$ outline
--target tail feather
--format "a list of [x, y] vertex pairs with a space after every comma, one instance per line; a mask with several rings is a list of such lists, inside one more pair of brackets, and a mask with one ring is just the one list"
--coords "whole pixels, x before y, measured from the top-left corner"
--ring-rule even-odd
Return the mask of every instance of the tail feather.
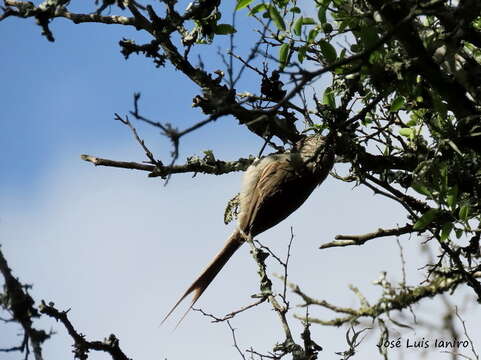
[[242, 238], [239, 231], [235, 231], [229, 238], [220, 252], [219, 252], [205, 269], [189, 287], [173, 307], [161, 321], [161, 325], [165, 322], [185, 298], [192, 293], [194, 294], [192, 301], [189, 307], [177, 324], [176, 327], [180, 324], [194, 305], [216, 276], [235, 252], [242, 244]]

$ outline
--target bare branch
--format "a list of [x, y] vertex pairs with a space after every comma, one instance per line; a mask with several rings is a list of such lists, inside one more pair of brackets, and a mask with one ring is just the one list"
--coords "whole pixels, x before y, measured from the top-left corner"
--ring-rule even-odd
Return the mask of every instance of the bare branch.
[[130, 169], [152, 172], [156, 169], [156, 165], [145, 164], [134, 162], [117, 161], [115, 160], [105, 159], [85, 154], [79, 155], [82, 160], [92, 163], [96, 166], [103, 166]]
[[227, 322], [228, 326], [231, 331], [233, 340], [234, 346], [240, 355], [242, 359], [246, 359], [244, 354], [240, 348], [239, 347], [237, 343], [236, 335], [235, 334], [235, 330], [232, 326], [228, 320]]
[[380, 228], [373, 232], [360, 235], [336, 235], [336, 240], [322, 245], [318, 249], [323, 249], [335, 247], [342, 247], [346, 246], [355, 245], [359, 246], [365, 243], [370, 240], [382, 237], [394, 236], [398, 236], [409, 233], [413, 232], [412, 226], [413, 225], [409, 224], [405, 226], [400, 228], [384, 229]]
[[89, 341], [85, 340], [85, 336], [77, 331], [69, 320], [67, 315], [69, 310], [65, 311], [60, 311], [55, 308], [53, 303], [46, 304], [43, 300], [39, 308], [40, 312], [49, 316], [62, 323], [74, 341], [74, 351], [75, 357], [81, 360], [86, 360], [88, 356], [88, 352], [91, 350], [106, 352], [111, 356], [113, 360], [130, 360], [119, 347], [119, 341], [113, 333], [103, 341]]
[[214, 315], [206, 312], [201, 309], [193, 308], [192, 310], [200, 312], [203, 315], [211, 318], [213, 323], [228, 321], [229, 320], [236, 316], [236, 315], [254, 307], [266, 301], [268, 297], [261, 297], [259, 300], [251, 304], [244, 306], [237, 310], [231, 312], [227, 314], [223, 317], [221, 318]]
[[[138, 25], [137, 21], [132, 17], [118, 16], [114, 15], [110, 16], [105, 16], [93, 13], [91, 14], [83, 14], [73, 13], [68, 11], [64, 8], [58, 8], [56, 12], [51, 17], [57, 17], [64, 18], [68, 19], [77, 24], [80, 23], [92, 23], [115, 24], [120, 25], [133, 26], [137, 27]], [[35, 15], [35, 11], [30, 11], [27, 15], [20, 11], [20, 9], [31, 9], [33, 3], [26, 1], [8, 0], [4, 0], [5, 5], [18, 8], [17, 13], [10, 14], [10, 16], [22, 16], [22, 17]], [[38, 8], [34, 8], [38, 11]]]
[[187, 163], [182, 165], [162, 166], [158, 166], [134, 162], [129, 162], [106, 159], [84, 154], [80, 156], [82, 160], [89, 162], [97, 166], [104, 166], [146, 171], [150, 172], [149, 177], [160, 177], [164, 178], [171, 174], [190, 173], [202, 173], [207, 174], [220, 175], [238, 171], [243, 171], [247, 169], [250, 164], [254, 161], [254, 158], [241, 158], [235, 161], [224, 161], [215, 159], [213, 160], [207, 156], [203, 158], [193, 157], [188, 158]]
[[471, 346], [471, 350], [476, 359], [479, 360], [480, 357], [479, 356], [474, 347], [474, 345], [473, 341], [469, 335], [467, 331], [465, 322], [461, 317], [458, 311], [458, 307], [456, 305], [455, 308], [455, 312], [456, 316], [461, 323], [463, 328], [464, 334], [469, 341]]
[[2, 350], [5, 351], [19, 351], [24, 352], [27, 359], [30, 351], [28, 344], [30, 340], [32, 346], [34, 355], [36, 360], [43, 360], [42, 349], [42, 344], [51, 337], [52, 333], [48, 333], [43, 330], [39, 330], [33, 327], [33, 318], [39, 317], [39, 312], [34, 306], [34, 301], [27, 291], [28, 286], [23, 285], [14, 277], [0, 248], [0, 270], [5, 280], [5, 303], [9, 306], [5, 308], [12, 316], [12, 320], [17, 322], [22, 326], [24, 333], [23, 339], [21, 345]]

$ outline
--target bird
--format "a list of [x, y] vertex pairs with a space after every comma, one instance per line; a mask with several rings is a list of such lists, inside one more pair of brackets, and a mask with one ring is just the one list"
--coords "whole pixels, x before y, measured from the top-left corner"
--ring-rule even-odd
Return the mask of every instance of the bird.
[[335, 157], [333, 143], [327, 139], [333, 137], [316, 135], [306, 136], [295, 144], [290, 152], [271, 154], [256, 161], [248, 167], [244, 174], [239, 195], [239, 209], [237, 227], [222, 248], [202, 272], [187, 289], [161, 322], [162, 325], [186, 297], [192, 293], [194, 294], [190, 306], [178, 322], [178, 326], [227, 262], [246, 240], [251, 239], [281, 222], [300, 207], [310, 195], [316, 187], [324, 181], [334, 164]]

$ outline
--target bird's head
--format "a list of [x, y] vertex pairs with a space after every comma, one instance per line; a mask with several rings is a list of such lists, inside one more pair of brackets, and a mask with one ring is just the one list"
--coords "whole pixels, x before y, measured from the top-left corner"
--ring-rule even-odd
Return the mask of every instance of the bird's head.
[[318, 134], [307, 136], [300, 140], [295, 145], [294, 150], [299, 153], [304, 162], [305, 160], [308, 167], [313, 168], [311, 169], [320, 175], [320, 176], [325, 177], [332, 167], [334, 163], [334, 158], [335, 158], [333, 141], [329, 135], [325, 136]]

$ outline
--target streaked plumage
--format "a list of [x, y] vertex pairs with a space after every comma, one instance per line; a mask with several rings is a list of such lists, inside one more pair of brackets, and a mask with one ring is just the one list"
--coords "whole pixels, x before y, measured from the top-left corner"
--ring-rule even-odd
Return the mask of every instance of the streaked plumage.
[[253, 163], [246, 171], [244, 175], [239, 199], [240, 209], [237, 228], [228, 239], [223, 248], [214, 258], [201, 274], [191, 285], [161, 322], [163, 323], [176, 308], [190, 293], [194, 293], [193, 299], [189, 308], [178, 323], [179, 324], [222, 268], [239, 247], [244, 243], [246, 235], [252, 238], [282, 221], [301, 206], [317, 186], [326, 178], [334, 163], [334, 153], [331, 146], [326, 146], [325, 138], [318, 135], [307, 137], [297, 143], [292, 152], [281, 154], [274, 154], [263, 158]]

